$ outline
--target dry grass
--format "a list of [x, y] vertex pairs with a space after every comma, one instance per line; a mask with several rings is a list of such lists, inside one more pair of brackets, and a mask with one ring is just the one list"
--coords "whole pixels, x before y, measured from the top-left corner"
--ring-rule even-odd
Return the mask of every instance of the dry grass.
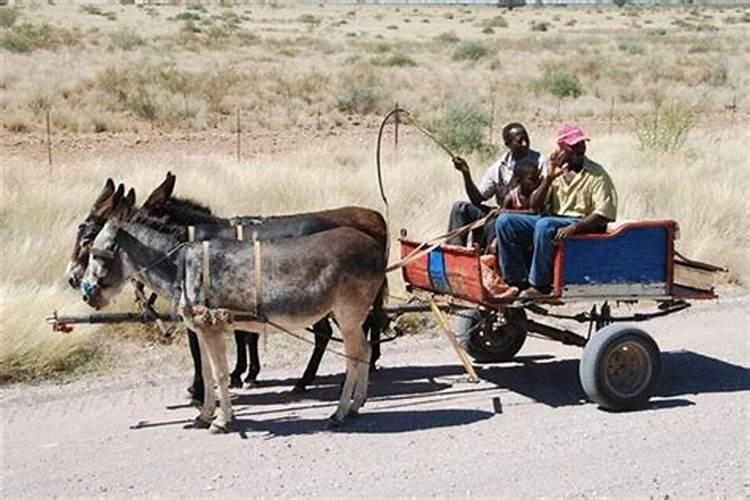
[[[487, 110], [494, 104], [495, 128], [512, 119], [528, 123], [536, 147], [549, 151], [555, 126], [562, 119], [577, 118], [592, 135], [590, 156], [608, 167], [621, 194], [621, 218], [673, 218], [681, 222], [680, 248], [685, 254], [729, 267], [733, 282], [750, 284], [750, 229], [741, 216], [750, 213], [748, 131], [742, 128], [750, 83], [749, 36], [744, 10], [712, 11], [712, 19], [694, 16], [687, 9], [559, 10], [520, 9], [501, 13], [491, 8], [437, 7], [410, 9], [299, 6], [191, 9], [168, 7], [107, 6], [117, 17], [49, 5], [20, 10], [10, 27], [0, 27], [0, 38], [25, 23], [54, 27], [44, 32], [23, 27], [25, 34], [49, 34], [43, 45], [21, 53], [1, 49], [0, 105], [4, 145], [40, 132], [45, 109], [50, 107], [56, 135], [122, 131], [157, 140], [160, 133], [209, 130], [230, 140], [238, 105], [247, 117], [245, 159], [239, 166], [230, 155], [192, 146], [147, 155], [123, 148], [114, 155], [91, 154], [57, 160], [51, 177], [45, 164], [11, 148], [1, 151], [2, 179], [0, 186], [0, 299], [0, 381], [43, 377], [77, 369], [97, 369], [107, 356], [109, 329], [79, 328], [71, 337], [54, 336], [42, 320], [53, 310], [88, 311], [62, 277], [76, 226], [108, 175], [137, 188], [140, 199], [171, 170], [178, 175], [177, 194], [195, 197], [223, 214], [286, 213], [354, 203], [381, 209], [374, 173], [374, 131], [358, 132], [362, 125], [372, 125], [395, 101], [418, 114], [424, 123], [435, 123], [453, 103], [464, 101]], [[452, 202], [465, 197], [459, 177], [445, 155], [407, 128], [397, 163], [387, 154], [385, 175], [394, 241], [400, 227], [407, 227], [413, 238], [431, 237], [444, 231]], [[678, 102], [696, 112], [696, 122], [681, 150], [665, 153], [641, 151], [635, 132], [636, 117], [652, 112], [655, 103]], [[563, 73], [577, 76], [583, 95], [560, 99], [536, 83], [543, 75]], [[258, 129], [283, 132], [290, 142], [275, 154], [264, 154], [270, 139], [252, 139]], [[735, 100], [740, 108], [731, 127], [724, 106]], [[484, 172], [485, 159], [471, 158], [476, 179]], [[614, 132], [608, 135], [610, 103], [616, 101]], [[530, 21], [549, 24], [547, 31], [531, 31]], [[400, 275], [392, 276], [392, 290], [400, 291]], [[130, 297], [123, 293], [119, 308], [128, 309]], [[706, 33], [705, 23], [719, 29]]]
[[[67, 5], [46, 5], [12, 11], [18, 16], [0, 27], [0, 46], [4, 59], [1, 105], [3, 129], [13, 132], [41, 131], [40, 103], [54, 108], [57, 128], [75, 133], [134, 130], [229, 130], [237, 106], [253, 116], [255, 126], [283, 129], [316, 126], [319, 112], [326, 127], [337, 127], [340, 112], [369, 116], [396, 102], [416, 109], [440, 109], [450, 100], [471, 98], [482, 106], [494, 105], [525, 121], [556, 118], [572, 109], [588, 119], [607, 120], [611, 99], [615, 99], [618, 117], [648, 112], [655, 100], [676, 99], [716, 114], [734, 99], [747, 103], [750, 76], [748, 11], [739, 9], [581, 9], [549, 10], [526, 8], [506, 12], [490, 7], [431, 7], [416, 11], [391, 7], [314, 6], [282, 4], [272, 7], [256, 5], [234, 7], [144, 7], [133, 5], [72, 9]], [[362, 106], [340, 106], [351, 94], [349, 75], [367, 71], [379, 94]], [[118, 74], [122, 87], [112, 86], [111, 74]], [[209, 84], [227, 81], [211, 94]], [[558, 77], [545, 83], [543, 75]]]

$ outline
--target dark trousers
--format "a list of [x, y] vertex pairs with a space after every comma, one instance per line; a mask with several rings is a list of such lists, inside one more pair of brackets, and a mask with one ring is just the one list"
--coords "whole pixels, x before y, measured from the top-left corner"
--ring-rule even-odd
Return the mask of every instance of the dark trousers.
[[[491, 208], [484, 205], [475, 205], [469, 202], [459, 201], [454, 204], [451, 210], [449, 224], [449, 231], [453, 230], [474, 222], [484, 217], [490, 212]], [[478, 243], [482, 249], [485, 249], [494, 235], [494, 219], [485, 223], [484, 227], [472, 231], [472, 239], [474, 243]], [[447, 241], [448, 244], [466, 246], [468, 239], [468, 232], [452, 238]]]

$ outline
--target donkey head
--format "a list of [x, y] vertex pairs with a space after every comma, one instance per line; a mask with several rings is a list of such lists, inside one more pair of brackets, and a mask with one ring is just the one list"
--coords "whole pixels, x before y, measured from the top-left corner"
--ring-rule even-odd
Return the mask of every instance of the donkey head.
[[[87, 217], [78, 227], [75, 243], [66, 271], [67, 279], [72, 288], [78, 290], [89, 261], [90, 246], [111, 215], [115, 207], [116, 201], [122, 198], [125, 190], [124, 185], [120, 184], [115, 191], [113, 179], [108, 179], [103, 189], [92, 206]], [[165, 179], [151, 194], [144, 204], [144, 211], [158, 215], [170, 201], [175, 182], [175, 176], [168, 172]]]
[[114, 209], [114, 201], [116, 197], [121, 198], [124, 192], [124, 187], [121, 183], [115, 191], [115, 183], [109, 178], [106, 182], [101, 192], [93, 204], [87, 216], [81, 224], [79, 224], [74, 247], [66, 271], [66, 275], [68, 282], [74, 289], [78, 289], [82, 277], [88, 264], [89, 250], [92, 242], [107, 220]]
[[107, 221], [98, 233], [89, 248], [89, 254], [87, 266], [81, 284], [82, 299], [96, 310], [109, 304], [112, 298], [120, 291], [127, 281], [125, 266], [122, 253], [118, 247], [118, 234], [123, 226], [129, 221], [135, 212], [135, 191], [131, 188], [126, 196], [116, 192], [114, 199], [114, 207]]

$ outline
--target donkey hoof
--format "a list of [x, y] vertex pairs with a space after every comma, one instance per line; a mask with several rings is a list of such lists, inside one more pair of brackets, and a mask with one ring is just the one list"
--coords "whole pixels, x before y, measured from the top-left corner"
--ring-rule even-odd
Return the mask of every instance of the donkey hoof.
[[297, 394], [303, 394], [307, 392], [307, 390], [306, 385], [300, 384], [295, 384], [292, 389], [292, 393]]
[[256, 381], [247, 381], [242, 384], [242, 389], [247, 390], [251, 389], [257, 386], [258, 385], [254, 382]]
[[231, 378], [230, 379], [229, 388], [242, 388], [243, 384], [241, 378], [237, 377], [238, 378], [233, 377]]
[[332, 430], [335, 429], [341, 428], [343, 424], [343, 420], [339, 418], [334, 414], [329, 417], [327, 421], [327, 428]]
[[210, 425], [209, 429], [209, 433], [212, 434], [224, 434], [228, 433], [230, 425], [230, 424], [223, 425], [215, 422], [214, 422]]
[[204, 420], [199, 416], [194, 419], [191, 428], [198, 429], [205, 429], [209, 428], [212, 424], [210, 421], [206, 421]]

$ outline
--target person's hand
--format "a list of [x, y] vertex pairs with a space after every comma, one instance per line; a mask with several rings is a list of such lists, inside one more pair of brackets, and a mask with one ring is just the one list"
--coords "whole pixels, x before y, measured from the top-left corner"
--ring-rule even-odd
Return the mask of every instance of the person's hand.
[[554, 179], [565, 173], [568, 165], [567, 163], [569, 152], [565, 149], [558, 147], [550, 156], [548, 176], [552, 179]]
[[558, 228], [555, 236], [554, 241], [561, 241], [565, 240], [576, 233], [577, 229], [576, 224], [571, 224], [571, 225], [559, 228]]
[[465, 174], [469, 173], [469, 166], [465, 159], [457, 156], [452, 159], [454, 166], [457, 170], [463, 174]]

